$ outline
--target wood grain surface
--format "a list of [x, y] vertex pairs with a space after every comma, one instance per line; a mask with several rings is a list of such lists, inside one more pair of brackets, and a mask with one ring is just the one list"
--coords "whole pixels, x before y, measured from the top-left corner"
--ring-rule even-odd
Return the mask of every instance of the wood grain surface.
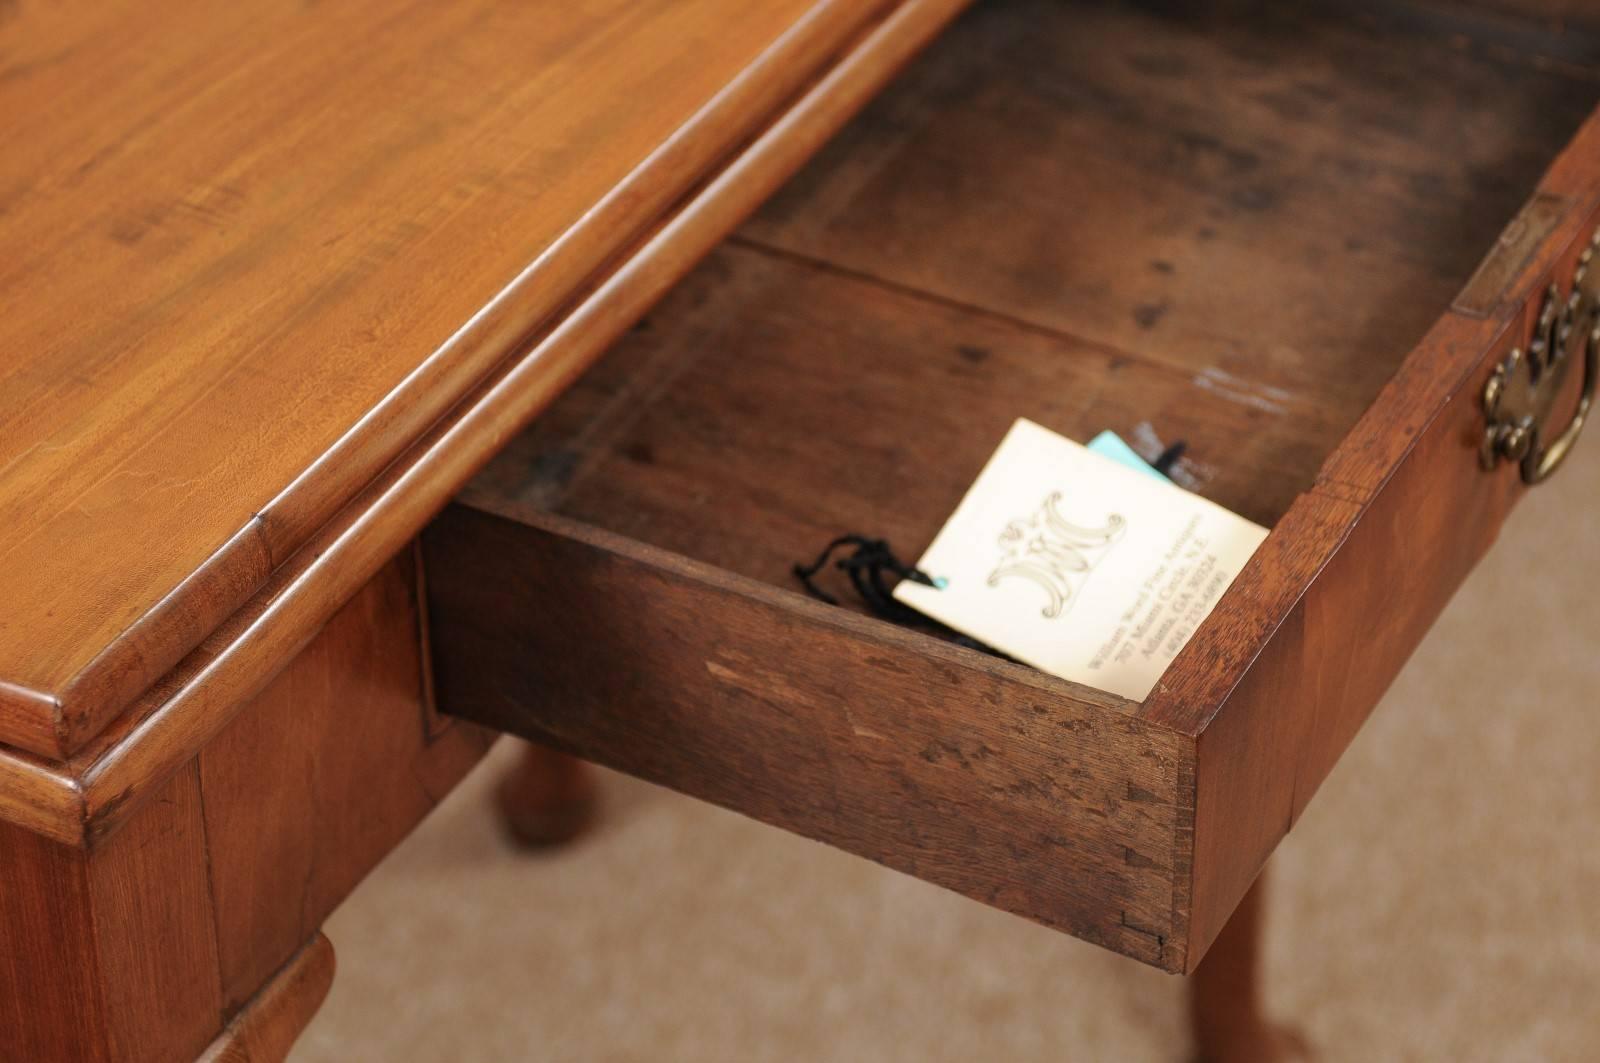
[[112, 842], [93, 852], [71, 848], [9, 824], [0, 823], [0, 867], [4, 867], [4, 889], [0, 891], [0, 1058], [41, 1063], [93, 1062], [154, 1063], [194, 1058], [216, 1034], [221, 1022], [216, 936], [206, 875], [203, 805], [194, 764], [164, 783], [155, 801]]
[[1192, 385], [1191, 375], [1087, 339], [1063, 335], [792, 259], [737, 240], [718, 250], [564, 398], [497, 456], [469, 490], [533, 503], [780, 586], [794, 586], [789, 568], [846, 530], [884, 537], [913, 558], [950, 514], [1013, 421], [1024, 416], [1080, 441], [1111, 427], [1153, 457], [1162, 444], [1185, 440], [1190, 457], [1174, 473], [1252, 520], [1270, 525], [1308, 484], [1319, 460], [1316, 441], [1336, 441], [1344, 426], [1315, 402], [1285, 398], [1270, 410]]
[[[1198, 389], [1225, 393], [1272, 416], [1300, 401], [1323, 407], [1343, 429], [1358, 417], [1451, 298], [1600, 94], [1598, 71], [1559, 69], [1507, 50], [1453, 39], [1448, 26], [1393, 28], [1351, 19], [1341, 3], [1064, 4], [1050, 0], [1009, 0], [979, 6], [761, 212], [743, 235], [764, 245], [1097, 343], [1188, 373]], [[1339, 437], [1308, 438], [1306, 481]]]
[[[910, 558], [932, 537], [1013, 417], [1026, 415], [1081, 439], [1110, 426], [1147, 450], [1184, 438], [1186, 485], [1274, 528], [1272, 536], [1137, 714], [1179, 740], [1172, 843], [1157, 861], [1171, 904], [1160, 962], [1190, 971], [1522, 491], [1513, 471], [1478, 468], [1479, 393], [1489, 366], [1525, 330], [1545, 282], [1571, 263], [1600, 198], [1595, 72], [1411, 22], [1404, 34], [1322, 7], [1261, 9], [1259, 19], [1225, 20], [1216, 10], [1013, 2], [979, 7], [487, 470], [463, 496], [467, 504], [528, 526], [464, 537], [476, 550], [430, 549], [454, 616], [485, 643], [445, 635], [445, 696], [473, 692], [456, 710], [589, 754], [906, 868], [940, 867], [805, 808], [702, 780], [697, 765], [654, 759], [651, 726], [576, 689], [579, 672], [607, 673], [606, 695], [659, 710], [692, 746], [704, 726], [721, 765], [783, 742], [805, 751], [797, 772], [824, 779], [840, 754], [813, 735], [726, 727], [727, 697], [704, 673], [706, 660], [811, 651], [785, 632], [817, 607], [799, 596], [789, 568], [844, 531], [887, 536]], [[1447, 308], [1535, 186], [1560, 208], [1548, 232], [1471, 314]], [[857, 690], [813, 677], [763, 696], [784, 721], [858, 711]], [[705, 640], [670, 629], [712, 624], [712, 603], [745, 577], [779, 588], [771, 609]], [[569, 526], [575, 545], [552, 544], [548, 510], [636, 540]], [[883, 680], [873, 696], [913, 704], [929, 683]], [[1070, 826], [1108, 840], [1119, 828], [1079, 809]], [[1050, 923], [1049, 897], [997, 902]], [[999, 710], [949, 697], [941, 711], [952, 719]], [[1062, 905], [1079, 925], [1104, 926], [1110, 913]], [[1063, 684], [1064, 701], [1093, 705], [1093, 691]], [[946, 876], [934, 879], [984, 899], [983, 885]], [[619, 570], [642, 568], [630, 599]], [[560, 615], [535, 617], [544, 594]]]
[[73, 753], [263, 586], [273, 570], [623, 247], [653, 222], [891, 4], [827, 0], [634, 2], [305, 5], [259, 0], [241, 5], [8, 5], [0, 10], [0, 107], [11, 149], [0, 158], [0, 346], [13, 353], [0, 363], [0, 552], [0, 741], [53, 758]]
[[198, 757], [208, 851], [211, 898], [219, 927], [218, 967], [224, 1011], [232, 1014], [306, 941], [367, 873], [421, 821], [488, 749], [494, 735], [466, 723], [441, 720], [434, 712], [424, 652], [416, 558], [408, 551], [380, 572], [262, 692], [251, 700]]
[[295, 1041], [315, 1014], [330, 988], [336, 963], [333, 948], [326, 937], [319, 933], [276, 974], [235, 1018], [199, 1059], [197, 1063], [283, 1063]]
[[[1532, 20], [1540, 27], [1557, 33], [1600, 26], [1600, 10], [1586, 0], [1430, 0], [1435, 5], [1442, 8], [1460, 8], [1482, 10], [1504, 16], [1514, 16]], [[1569, 35], [1582, 39], [1583, 35], [1575, 32]]]
[[[845, 530], [881, 535], [914, 556], [940, 527], [1014, 418], [1024, 415], [1078, 440], [1112, 428], [1152, 459], [1167, 443], [1188, 442], [1178, 482], [1266, 526], [1279, 521], [1460, 288], [1591, 106], [1598, 83], [1447, 46], [1435, 38], [1394, 38], [1312, 9], [1226, 24], [1189, 13], [1018, 1], [975, 8], [487, 470], [478, 485], [770, 582], [791, 586], [790, 566]], [[1272, 192], [1243, 205], [1241, 181]]]
[[0, 748], [0, 816], [74, 845], [108, 833], [219, 732], [327, 619], [401, 549], [493, 453], [548, 404], [723, 237], [792, 173], [955, 15], [964, 0], [909, 0], [856, 40], [757, 136], [631, 246], [610, 272], [580, 293], [556, 320], [529, 338], [517, 358], [497, 370], [363, 490], [278, 569], [261, 591], [64, 765]]
[[[231, 1034], [212, 1045], [220, 1059], [267, 1058], [302, 1026], [326, 988], [325, 943], [304, 949], [328, 914], [482, 756], [494, 737], [479, 727], [440, 718], [432, 705], [414, 553], [407, 552], [384, 568], [259, 695], [241, 704], [229, 728], [119, 813], [118, 829], [69, 846], [21, 826], [0, 822], [0, 1061], [154, 1063], [194, 1059], [232, 1021]], [[299, 954], [288, 984], [258, 992]]]
[[[1559, 222], [1485, 317], [1453, 310], [1443, 315], [1356, 427], [1325, 464], [1312, 491], [1299, 499], [1140, 709], [1143, 716], [1199, 737], [1191, 941], [1199, 949], [1217, 933], [1271, 851], [1287, 833], [1444, 605], [1496, 537], [1503, 520], [1526, 489], [1512, 464], [1485, 473], [1476, 459], [1483, 426], [1481, 393], [1492, 368], [1513, 345], [1526, 345], [1548, 284], [1568, 284], [1577, 256], [1600, 223], [1600, 119], [1597, 112], [1553, 164], [1539, 191], [1568, 205]], [[1557, 417], [1570, 413], [1580, 381], [1573, 373]], [[1593, 460], [1591, 441], [1572, 460]]]
[[1182, 949], [1169, 924], [1178, 781], [1191, 767], [1192, 743], [1167, 730], [1140, 726], [1126, 700], [1080, 689], [1028, 668], [845, 613], [675, 555], [515, 506], [498, 515], [458, 505], [446, 511], [425, 535], [437, 678], [442, 710], [580, 755], [828, 843], [1163, 967], [1182, 969]]

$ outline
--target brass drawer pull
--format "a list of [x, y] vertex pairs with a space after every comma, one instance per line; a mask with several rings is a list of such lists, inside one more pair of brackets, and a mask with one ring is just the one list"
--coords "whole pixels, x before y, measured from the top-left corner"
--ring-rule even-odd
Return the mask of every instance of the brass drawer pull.
[[[1484, 468], [1493, 469], [1502, 458], [1519, 462], [1523, 482], [1534, 484], [1543, 481], [1559, 467], [1578, 438], [1592, 404], [1600, 355], [1600, 295], [1583, 282], [1600, 241], [1598, 229], [1578, 260], [1570, 292], [1564, 296], [1556, 284], [1550, 284], [1528, 347], [1515, 347], [1495, 369], [1486, 384], [1483, 397], [1487, 425], [1480, 455]], [[1568, 425], [1548, 443], [1542, 443], [1545, 423], [1574, 361], [1573, 345], [1581, 348], [1584, 378], [1578, 407]]]

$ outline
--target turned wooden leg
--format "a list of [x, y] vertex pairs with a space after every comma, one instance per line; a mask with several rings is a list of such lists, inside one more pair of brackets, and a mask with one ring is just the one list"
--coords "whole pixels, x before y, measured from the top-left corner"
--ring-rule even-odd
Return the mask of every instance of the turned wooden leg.
[[1260, 984], [1260, 958], [1266, 872], [1261, 873], [1189, 980], [1189, 1009], [1198, 1063], [1281, 1063], [1312, 1058], [1308, 1045], [1298, 1031], [1270, 1023], [1263, 1014]]
[[335, 966], [334, 953], [326, 937], [319, 933], [298, 953], [252, 998], [199, 1059], [198, 1063], [283, 1063], [293, 1045], [317, 1011], [330, 988]]
[[521, 762], [500, 782], [498, 802], [504, 824], [512, 837], [525, 846], [540, 848], [563, 844], [576, 838], [594, 821], [597, 804], [596, 784], [592, 767], [578, 758], [531, 743], [526, 746]]

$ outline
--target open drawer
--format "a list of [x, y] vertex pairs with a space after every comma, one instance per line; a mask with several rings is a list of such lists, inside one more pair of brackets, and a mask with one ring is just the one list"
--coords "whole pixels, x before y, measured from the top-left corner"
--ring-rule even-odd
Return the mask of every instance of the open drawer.
[[[1600, 217], [1600, 122], [1584, 122], [1600, 84], [1589, 41], [1473, 16], [1401, 14], [1350, 18], [1297, 5], [1222, 14], [1017, 0], [979, 5], [493, 463], [425, 535], [435, 675], [441, 706], [817, 838], [1172, 971], [1190, 971], [1523, 490], [1523, 465], [1485, 454], [1484, 389], [1501, 360], [1534, 344], [1551, 284], [1562, 307]], [[1012, 421], [1022, 415], [1079, 440], [1110, 427], [1148, 453], [1182, 439], [1181, 483], [1274, 530], [1145, 702], [1133, 703], [913, 630], [805, 596], [790, 571], [842, 532], [883, 536], [913, 559], [940, 527]], [[1573, 416], [1581, 390], [1589, 297], [1567, 318], [1569, 353], [1541, 375], [1542, 447]], [[1524, 356], [1502, 390], [1521, 391]]]

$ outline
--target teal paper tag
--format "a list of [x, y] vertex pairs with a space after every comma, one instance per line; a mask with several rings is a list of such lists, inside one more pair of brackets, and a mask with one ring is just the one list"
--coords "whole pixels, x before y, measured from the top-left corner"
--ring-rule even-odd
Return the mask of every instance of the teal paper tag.
[[1144, 473], [1163, 482], [1171, 482], [1169, 478], [1158, 471], [1147, 462], [1114, 432], [1105, 429], [1088, 442], [1086, 449], [1130, 468]]

